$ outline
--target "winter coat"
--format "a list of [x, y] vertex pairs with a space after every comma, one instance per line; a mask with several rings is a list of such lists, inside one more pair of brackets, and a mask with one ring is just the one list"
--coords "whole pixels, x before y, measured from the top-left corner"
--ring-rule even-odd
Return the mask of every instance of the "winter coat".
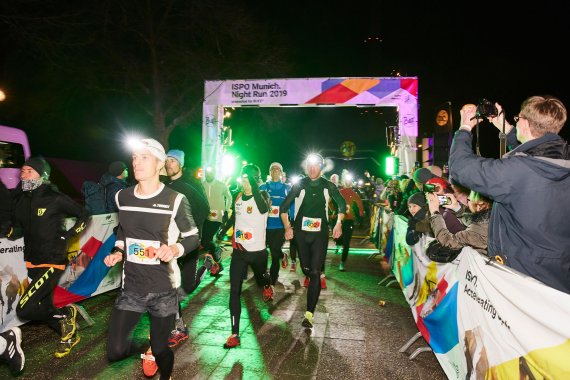
[[[455, 135], [451, 148], [449, 161], [451, 177], [462, 185], [489, 197], [495, 201], [491, 214], [488, 247], [489, 256], [499, 256], [506, 265], [535, 278], [556, 289], [570, 293], [570, 226], [568, 219], [570, 212], [570, 161], [568, 157], [568, 144], [557, 135], [548, 134], [518, 146], [500, 159], [483, 158], [474, 154], [472, 148], [472, 133], [460, 129]], [[508, 135], [510, 145], [516, 145], [515, 127]]]
[[487, 254], [487, 248], [489, 221], [491, 210], [487, 210], [482, 212], [474, 214], [466, 213], [462, 218], [467, 226], [467, 228], [456, 233], [450, 232], [446, 225], [445, 221], [442, 215], [437, 213], [430, 216], [430, 224], [435, 236], [442, 246], [454, 249], [458, 249], [469, 246], [475, 249], [482, 254]]

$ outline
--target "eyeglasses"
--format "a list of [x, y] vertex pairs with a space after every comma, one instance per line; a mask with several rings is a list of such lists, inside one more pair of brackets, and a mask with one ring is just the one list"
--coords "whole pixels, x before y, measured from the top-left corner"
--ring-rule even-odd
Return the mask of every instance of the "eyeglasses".
[[518, 123], [519, 120], [522, 119], [527, 119], [524, 117], [519, 115], [515, 115], [513, 118], [515, 122], [515, 124]]

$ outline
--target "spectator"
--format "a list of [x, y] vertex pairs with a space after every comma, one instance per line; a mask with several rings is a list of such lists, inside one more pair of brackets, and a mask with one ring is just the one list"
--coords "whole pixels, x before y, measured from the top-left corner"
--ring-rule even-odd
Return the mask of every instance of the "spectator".
[[107, 212], [110, 213], [119, 212], [116, 203], [115, 196], [118, 191], [127, 187], [128, 167], [121, 161], [115, 161], [109, 165], [108, 170], [101, 178], [99, 182], [106, 188], [106, 204]]
[[409, 197], [408, 202], [408, 208], [411, 216], [408, 220], [408, 226], [406, 234], [406, 243], [411, 246], [419, 242], [420, 238], [425, 234], [429, 236], [434, 236], [430, 225], [426, 199], [423, 193], [418, 192]]
[[[454, 211], [459, 211], [458, 205], [453, 205], [458, 207], [450, 208], [443, 207], [443, 203], [440, 203], [440, 207], [439, 211], [441, 214], [445, 222], [447, 227], [452, 233], [456, 233], [465, 229], [465, 225], [457, 218]], [[448, 183], [440, 177], [435, 177], [428, 180], [424, 186], [424, 190], [427, 194], [432, 193], [444, 200], [450, 201], [452, 199], [447, 195], [450, 194], [448, 190]], [[428, 185], [433, 185], [433, 191], [430, 189], [428, 192]]]
[[491, 214], [488, 247], [489, 254], [513, 268], [563, 292], [570, 293], [570, 229], [567, 224], [570, 210], [570, 161], [568, 144], [558, 135], [567, 119], [567, 110], [559, 99], [549, 96], [532, 96], [523, 101], [519, 113], [515, 117], [515, 128], [506, 122], [504, 113], [500, 105], [496, 104], [498, 116], [488, 118], [497, 128], [502, 129], [504, 123], [508, 142], [512, 150], [499, 159], [484, 158], [476, 155], [472, 149], [472, 130], [477, 123], [477, 107], [471, 104], [463, 106], [460, 112], [461, 126], [455, 135], [450, 154], [450, 174], [454, 180], [471, 189], [490, 197], [494, 202]]
[[417, 188], [419, 191], [423, 191], [423, 186], [428, 180], [436, 177], [429, 169], [425, 168], [419, 168], [415, 170], [415, 171], [412, 178], [415, 183]]
[[[462, 219], [467, 228], [456, 233], [450, 231], [440, 211], [440, 205], [437, 195], [433, 193], [427, 194], [429, 209], [431, 215], [429, 220], [436, 239], [442, 246], [452, 249], [460, 249], [466, 246], [470, 246], [483, 254], [487, 253], [488, 230], [492, 201], [477, 192], [471, 191], [468, 200], [468, 207], [470, 212], [462, 213]], [[452, 209], [461, 207], [454, 196], [450, 193], [451, 204], [442, 206], [444, 208]]]

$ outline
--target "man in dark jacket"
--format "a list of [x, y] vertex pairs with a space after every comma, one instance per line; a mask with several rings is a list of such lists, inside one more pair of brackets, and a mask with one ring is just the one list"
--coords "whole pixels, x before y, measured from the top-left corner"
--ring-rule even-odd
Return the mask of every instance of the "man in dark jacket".
[[[491, 198], [495, 201], [491, 214], [488, 247], [488, 255], [523, 273], [529, 275], [558, 290], [570, 293], [570, 226], [567, 221], [570, 210], [570, 163], [567, 143], [558, 135], [567, 118], [567, 110], [559, 100], [553, 97], [532, 96], [523, 102], [519, 114], [515, 116], [515, 128], [505, 122], [505, 129], [510, 147], [515, 147], [500, 159], [483, 158], [473, 154], [471, 129], [476, 125], [478, 116], [476, 105], [465, 105], [461, 111], [461, 127], [456, 133], [451, 149], [449, 162], [451, 176], [459, 183]], [[505, 115], [497, 103], [498, 116], [488, 118], [496, 126], [502, 130]]]
[[[164, 181], [165, 185], [180, 193], [185, 195], [189, 202], [192, 216], [201, 236], [203, 224], [209, 213], [209, 205], [206, 197], [198, 190], [184, 179], [183, 174], [183, 169], [185, 162], [185, 154], [182, 150], [172, 149], [168, 151], [165, 166], [168, 178]], [[211, 255], [207, 255], [202, 266], [198, 269], [199, 253], [199, 246], [182, 258], [177, 261], [181, 269], [181, 283], [182, 297], [190, 294], [197, 288], [204, 276], [207, 269], [212, 268], [212, 259]], [[169, 339], [169, 345], [171, 348], [188, 339], [188, 330], [181, 313], [181, 306], [179, 303], [179, 312], [176, 319], [175, 325], [175, 329], [171, 331]]]
[[106, 212], [111, 213], [118, 212], [115, 197], [119, 190], [126, 188], [128, 185], [127, 181], [128, 175], [128, 169], [125, 163], [121, 161], [115, 161], [110, 164], [106, 173], [104, 173], [99, 182], [99, 183], [105, 187], [106, 191]]
[[[66, 195], [61, 193], [49, 182], [50, 166], [43, 158], [32, 157], [23, 164], [20, 176], [21, 186], [13, 190], [13, 229], [8, 237], [13, 238], [24, 237], [25, 246], [24, 255], [30, 283], [25, 292], [20, 299], [16, 311], [18, 317], [24, 320], [44, 321], [53, 329], [61, 334], [59, 345], [54, 357], [60, 358], [66, 356], [80, 340], [76, 330], [76, 321], [77, 309], [72, 305], [58, 309], [53, 305], [53, 292], [69, 261], [67, 255], [67, 242], [84, 230], [89, 214], [83, 207]], [[73, 227], [68, 230], [64, 229], [64, 220], [69, 217], [75, 217], [76, 221]]]

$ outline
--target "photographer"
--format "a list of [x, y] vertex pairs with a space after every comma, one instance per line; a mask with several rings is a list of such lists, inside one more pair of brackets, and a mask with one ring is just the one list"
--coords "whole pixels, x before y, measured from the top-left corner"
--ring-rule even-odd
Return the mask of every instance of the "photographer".
[[461, 125], [454, 138], [450, 154], [450, 173], [454, 180], [471, 189], [489, 196], [495, 202], [491, 212], [488, 247], [489, 255], [523, 273], [533, 277], [558, 290], [570, 293], [570, 228], [568, 224], [568, 217], [570, 210], [570, 164], [568, 144], [558, 135], [567, 119], [567, 109], [559, 99], [553, 97], [532, 96], [523, 101], [520, 111], [514, 118], [516, 129], [505, 122], [508, 143], [514, 148], [500, 159], [478, 157], [472, 150], [472, 130], [484, 116], [502, 130], [505, 114], [498, 104], [495, 116], [477, 112], [478, 107], [472, 104], [464, 105], [460, 112]]
[[461, 210], [461, 206], [455, 201], [455, 197], [452, 198], [453, 194], [448, 193], [449, 184], [446, 181], [439, 177], [435, 177], [428, 180], [424, 186], [424, 190], [429, 194], [433, 194], [437, 197], [439, 204], [439, 210], [444, 220], [447, 227], [451, 233], [456, 233], [465, 229], [465, 225], [460, 221], [455, 214]]
[[471, 191], [468, 200], [469, 212], [462, 213], [461, 219], [467, 227], [464, 230], [454, 233], [450, 231], [440, 212], [440, 207], [448, 209], [463, 209], [452, 194], [447, 195], [452, 203], [441, 206], [438, 197], [435, 193], [428, 193], [427, 197], [430, 214], [430, 225], [438, 242], [441, 246], [453, 249], [460, 249], [466, 246], [472, 247], [482, 254], [487, 254], [487, 243], [489, 219], [492, 201], [478, 193]]

